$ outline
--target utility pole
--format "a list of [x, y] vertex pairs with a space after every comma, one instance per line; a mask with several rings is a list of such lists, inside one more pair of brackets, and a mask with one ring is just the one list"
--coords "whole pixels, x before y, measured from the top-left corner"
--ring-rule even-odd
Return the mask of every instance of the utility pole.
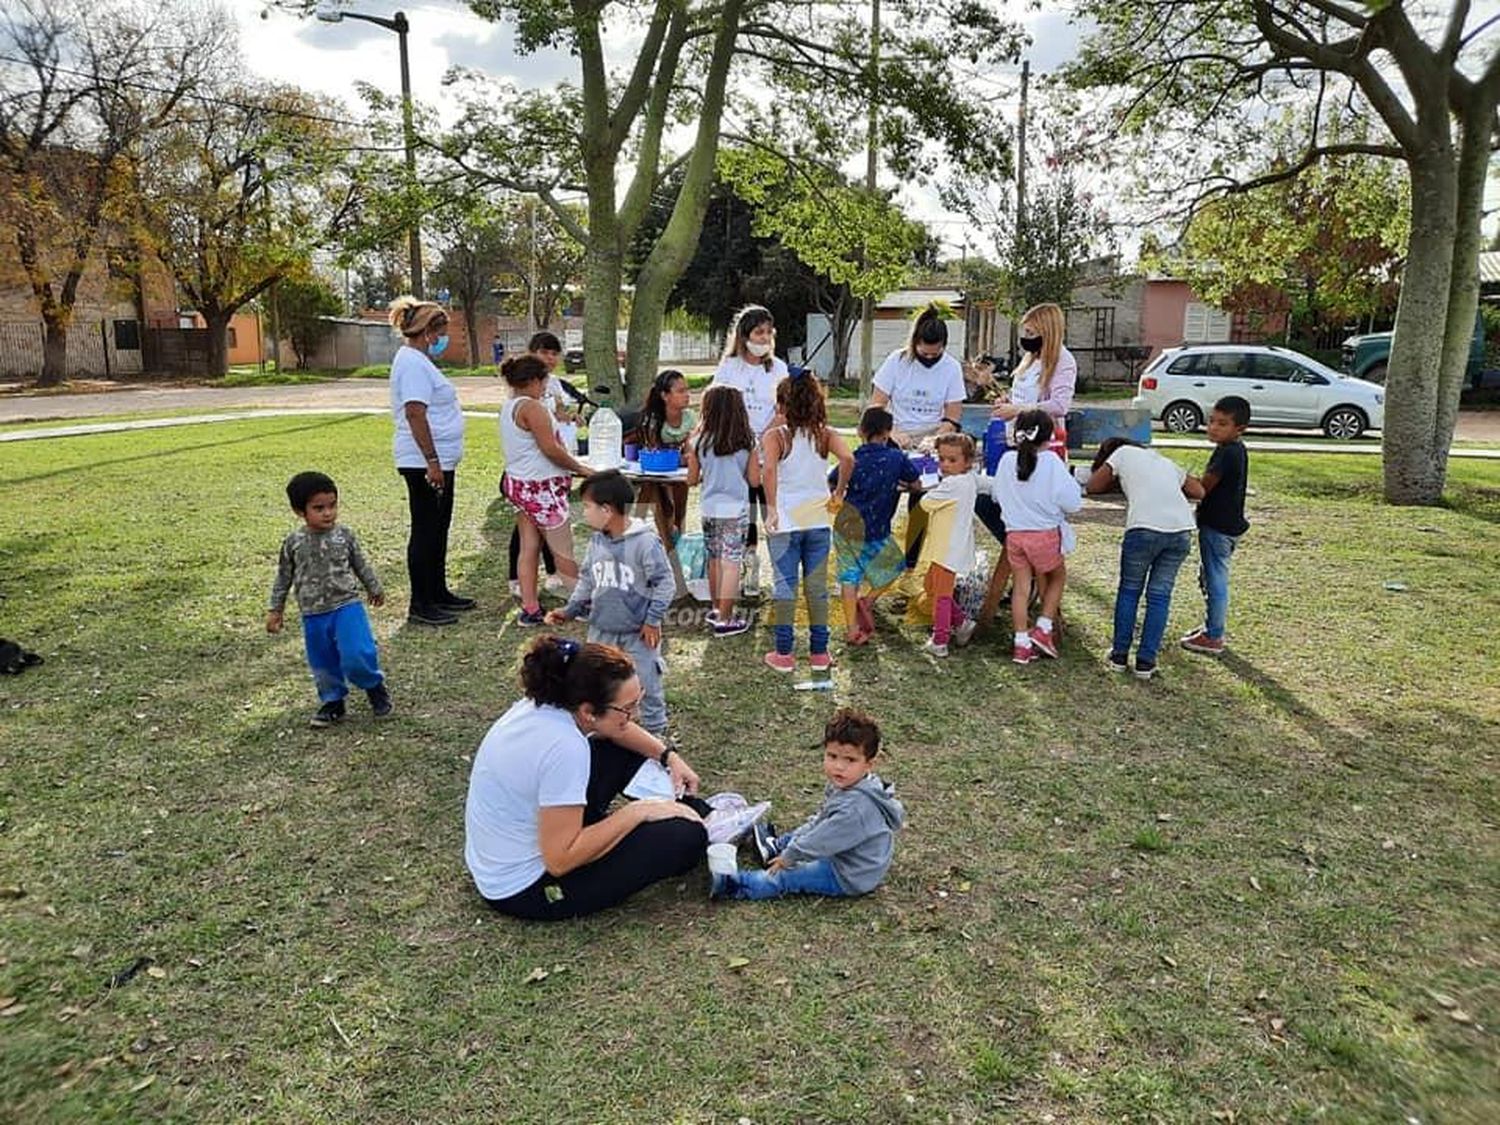
[[[1014, 267], [1014, 256], [1023, 244], [1024, 237], [1026, 197], [1026, 146], [1030, 60], [1023, 60], [1021, 76], [1019, 114], [1017, 130], [1017, 157], [1015, 230], [1012, 250]], [[1009, 318], [1008, 362], [1012, 367], [1019, 362], [1018, 326], [1014, 314]]]
[[[877, 142], [880, 33], [880, 0], [872, 0], [870, 40], [870, 89], [867, 132], [867, 162], [865, 188], [872, 196], [877, 189], [878, 141]], [[873, 357], [875, 301], [874, 295], [866, 295], [862, 301], [861, 324], [860, 406], [864, 407], [870, 399], [875, 366]]]

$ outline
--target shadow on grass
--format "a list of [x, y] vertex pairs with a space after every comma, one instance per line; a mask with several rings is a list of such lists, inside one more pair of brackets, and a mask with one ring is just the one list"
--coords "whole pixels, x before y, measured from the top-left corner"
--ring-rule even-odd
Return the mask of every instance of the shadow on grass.
[[[368, 417], [360, 414], [320, 420], [277, 430], [270, 434], [260, 432], [250, 435], [218, 441], [204, 442], [107, 460], [90, 461], [14, 479], [11, 484], [26, 484], [146, 461], [159, 461], [166, 457], [265, 441], [268, 436], [280, 437], [297, 433], [328, 430], [332, 427], [363, 421]], [[74, 435], [72, 440], [87, 440], [94, 435]]]

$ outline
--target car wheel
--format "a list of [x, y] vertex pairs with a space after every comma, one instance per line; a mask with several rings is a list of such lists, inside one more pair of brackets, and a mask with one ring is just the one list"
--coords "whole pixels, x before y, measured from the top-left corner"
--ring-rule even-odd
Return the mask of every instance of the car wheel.
[[1185, 401], [1178, 401], [1170, 404], [1163, 410], [1161, 418], [1166, 430], [1175, 433], [1190, 433], [1196, 431], [1202, 425], [1203, 417], [1201, 410], [1193, 403]]
[[1388, 365], [1386, 361], [1379, 361], [1368, 368], [1362, 377], [1369, 382], [1384, 385], [1387, 378]]
[[1367, 425], [1367, 420], [1361, 411], [1354, 407], [1342, 406], [1334, 409], [1323, 420], [1322, 428], [1328, 437], [1338, 440], [1349, 440], [1359, 437], [1364, 431]]

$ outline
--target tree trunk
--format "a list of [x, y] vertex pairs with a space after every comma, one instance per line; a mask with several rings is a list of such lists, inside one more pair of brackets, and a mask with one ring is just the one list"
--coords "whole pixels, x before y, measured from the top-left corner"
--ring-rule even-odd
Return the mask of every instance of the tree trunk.
[[477, 318], [472, 302], [466, 300], [462, 311], [467, 337], [468, 366], [472, 368], [480, 366], [479, 344], [477, 332]]
[[1445, 128], [1443, 136], [1429, 136], [1422, 152], [1411, 156], [1411, 236], [1397, 311], [1386, 385], [1385, 425], [1382, 438], [1385, 499], [1392, 504], [1435, 504], [1441, 500], [1451, 426], [1445, 439], [1438, 435], [1439, 400], [1457, 228], [1458, 177], [1455, 156]]
[[43, 367], [37, 384], [41, 387], [52, 387], [61, 385], [66, 378], [67, 338], [70, 317], [65, 316], [44, 316]]
[[220, 311], [210, 312], [200, 309], [200, 313], [204, 316], [208, 332], [208, 376], [215, 378], [222, 378], [227, 375], [228, 365], [227, 331], [232, 315], [232, 311]]
[[696, 139], [671, 215], [637, 276], [627, 338], [628, 404], [639, 407], [656, 375], [663, 319], [671, 291], [691, 260], [699, 241], [715, 174], [721, 116], [743, 0], [726, 0], [720, 14], [720, 23], [699, 109]]
[[625, 397], [620, 375], [617, 354], [616, 327], [619, 317], [620, 289], [623, 276], [622, 256], [614, 245], [612, 213], [603, 232], [595, 220], [591, 220], [590, 243], [585, 265], [585, 313], [583, 333], [585, 360], [590, 393], [599, 386], [606, 386], [615, 402], [623, 402]]

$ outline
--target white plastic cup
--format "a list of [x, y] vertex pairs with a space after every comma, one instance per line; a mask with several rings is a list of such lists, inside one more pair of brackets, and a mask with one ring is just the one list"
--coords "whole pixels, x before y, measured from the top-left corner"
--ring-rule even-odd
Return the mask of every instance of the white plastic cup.
[[730, 843], [710, 844], [707, 849], [707, 857], [709, 870], [712, 875], [732, 875], [737, 873], [737, 849], [735, 845]]

